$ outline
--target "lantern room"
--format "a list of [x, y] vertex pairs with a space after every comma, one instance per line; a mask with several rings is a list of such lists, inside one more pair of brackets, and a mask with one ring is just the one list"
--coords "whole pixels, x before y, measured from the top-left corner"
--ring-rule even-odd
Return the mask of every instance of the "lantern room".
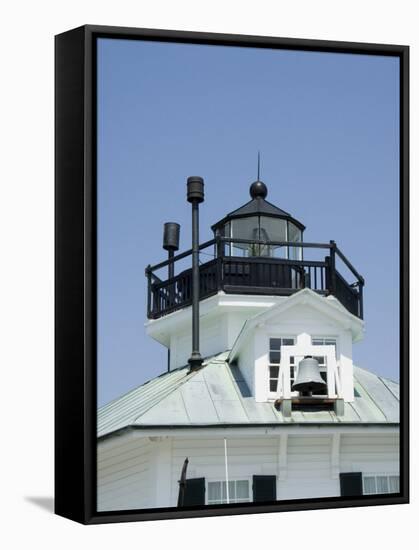
[[287, 213], [266, 200], [268, 191], [266, 185], [260, 180], [251, 183], [250, 190], [251, 200], [241, 207], [230, 213], [221, 220], [212, 226], [215, 238], [222, 238], [224, 243], [222, 255], [227, 256], [250, 257], [265, 257], [302, 260], [302, 248], [294, 245], [303, 242], [304, 225]]

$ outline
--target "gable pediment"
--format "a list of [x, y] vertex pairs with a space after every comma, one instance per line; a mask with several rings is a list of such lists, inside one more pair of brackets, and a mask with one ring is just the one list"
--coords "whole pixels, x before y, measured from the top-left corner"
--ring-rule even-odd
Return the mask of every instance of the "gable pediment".
[[265, 311], [253, 317], [246, 322], [233, 347], [230, 354], [230, 359], [234, 358], [242, 344], [256, 328], [274, 326], [284, 324], [299, 324], [328, 327], [343, 330], [351, 330], [353, 342], [359, 340], [363, 337], [364, 324], [362, 320], [347, 311], [334, 296], [323, 297], [309, 289], [303, 289]]

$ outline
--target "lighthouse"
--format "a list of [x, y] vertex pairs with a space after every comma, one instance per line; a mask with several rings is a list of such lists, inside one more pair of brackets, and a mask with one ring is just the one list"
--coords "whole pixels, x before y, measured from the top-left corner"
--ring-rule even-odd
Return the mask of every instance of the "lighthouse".
[[321, 243], [311, 242], [303, 222], [269, 201], [268, 186], [258, 179], [250, 185], [248, 202], [213, 223], [211, 240], [199, 241], [199, 208], [205, 208], [204, 179], [195, 175], [188, 178], [186, 192], [192, 215], [191, 249], [179, 252], [180, 224], [165, 222], [163, 245], [169, 256], [158, 264], [146, 266], [147, 302], [145, 332], [168, 350], [168, 363], [161, 368], [162, 374], [98, 410], [98, 510], [215, 506], [289, 500], [399, 493], [399, 384], [371, 372], [366, 365], [353, 365], [353, 346], [366, 336], [363, 316], [364, 279], [334, 239]]

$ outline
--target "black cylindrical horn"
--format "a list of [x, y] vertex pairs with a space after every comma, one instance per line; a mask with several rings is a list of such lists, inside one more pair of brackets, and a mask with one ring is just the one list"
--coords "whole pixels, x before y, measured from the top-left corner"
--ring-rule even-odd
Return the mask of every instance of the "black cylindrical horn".
[[163, 243], [163, 248], [168, 251], [177, 251], [179, 248], [180, 224], [173, 222], [164, 222]]
[[296, 380], [292, 387], [292, 391], [308, 392], [310, 393], [326, 389], [327, 385], [321, 376], [318, 360], [311, 356], [307, 356], [302, 360], [301, 360], [298, 366], [298, 371]]
[[200, 203], [204, 201], [204, 181], [202, 177], [198, 176], [190, 176], [187, 180], [187, 198], [188, 202], [194, 203], [192, 202]]

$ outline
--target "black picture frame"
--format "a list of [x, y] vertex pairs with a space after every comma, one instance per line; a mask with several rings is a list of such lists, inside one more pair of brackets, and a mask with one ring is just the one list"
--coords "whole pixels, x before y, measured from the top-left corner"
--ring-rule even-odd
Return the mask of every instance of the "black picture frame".
[[[55, 177], [55, 292], [55, 513], [84, 524], [242, 514], [405, 503], [409, 502], [409, 201], [409, 46], [221, 34], [87, 25], [57, 35], [55, 41], [56, 160]], [[400, 352], [400, 389], [401, 397], [400, 438], [400, 494], [394, 495], [311, 499], [199, 508], [132, 510], [121, 512], [96, 512], [96, 295], [96, 166], [95, 162], [96, 140], [96, 40], [103, 37], [216, 45], [362, 54], [399, 57], [400, 61]]]

